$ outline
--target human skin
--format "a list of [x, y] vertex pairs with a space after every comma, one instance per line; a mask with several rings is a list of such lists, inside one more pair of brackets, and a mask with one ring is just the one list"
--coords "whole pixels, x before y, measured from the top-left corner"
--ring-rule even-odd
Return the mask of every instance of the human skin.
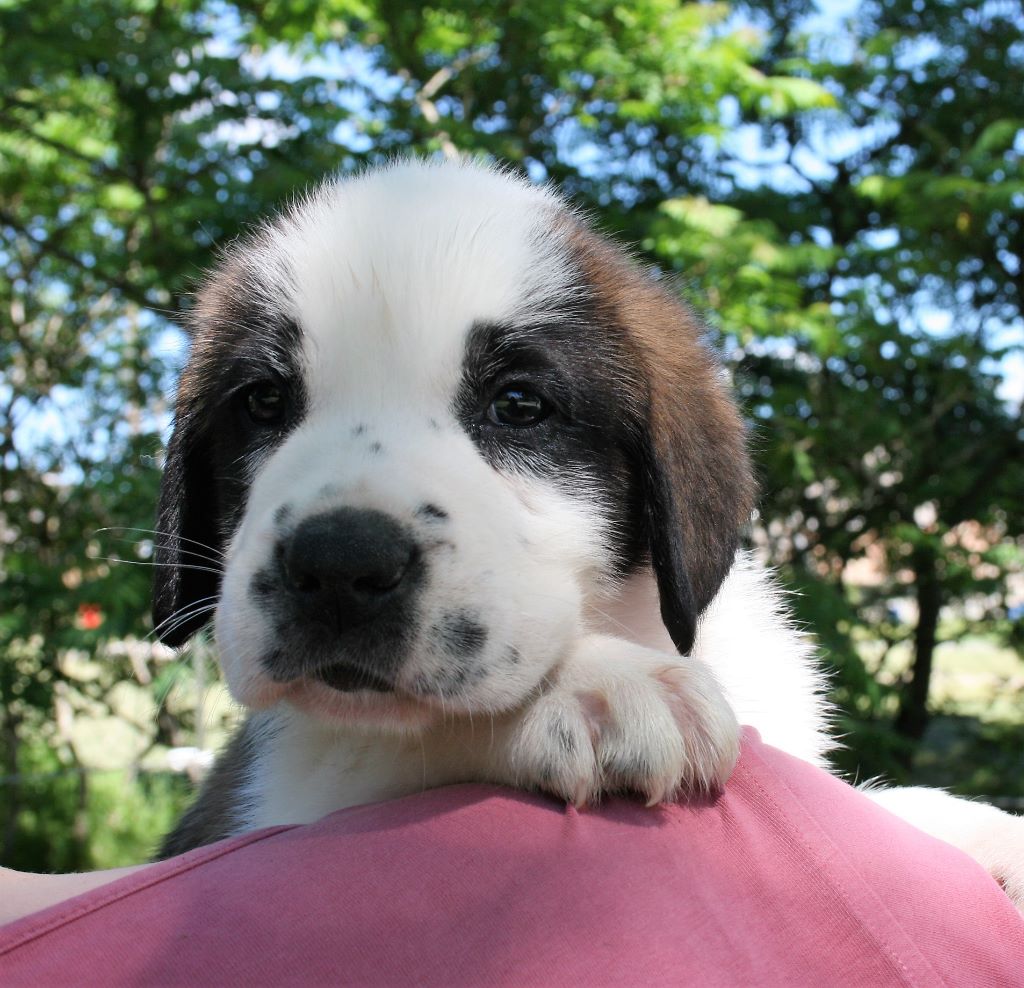
[[8, 923], [133, 873], [146, 865], [136, 865], [92, 872], [64, 874], [44, 874], [24, 873], [0, 867], [0, 924]]

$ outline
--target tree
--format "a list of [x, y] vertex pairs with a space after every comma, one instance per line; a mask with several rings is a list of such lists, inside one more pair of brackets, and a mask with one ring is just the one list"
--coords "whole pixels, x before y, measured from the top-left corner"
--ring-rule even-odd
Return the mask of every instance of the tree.
[[[754, 423], [765, 487], [761, 510], [766, 541], [794, 584], [815, 586], [809, 616], [841, 672], [836, 694], [853, 716], [893, 717], [893, 697], [868, 676], [857, 643], [863, 636], [915, 640], [916, 662], [895, 723], [909, 735], [921, 734], [934, 643], [964, 630], [948, 606], [969, 598], [985, 601], [982, 625], [1008, 638], [1020, 633], [1007, 614], [1006, 575], [1020, 570], [1020, 416], [1000, 397], [998, 368], [1009, 350], [1020, 350], [1022, 165], [1019, 96], [1021, 18], [1007, 6], [947, 0], [916, 11], [915, 0], [865, 2], [847, 22], [822, 23], [809, 0], [744, 5], [598, 0], [423, 3], [364, 0], [211, 3], [206, 0], [13, 1], [0, 6], [0, 312], [0, 483], [2, 755], [7, 776], [20, 774], [29, 750], [49, 729], [68, 654], [145, 630], [145, 568], [121, 567], [114, 582], [86, 551], [106, 525], [148, 526], [167, 407], [158, 401], [175, 369], [166, 352], [195, 279], [217, 244], [309, 182], [399, 153], [484, 153], [554, 182], [642, 256], [674, 274], [732, 353]], [[911, 624], [892, 621], [885, 604], [906, 594], [918, 601]], [[850, 564], [871, 556], [875, 585], [852, 584]], [[0, 809], [12, 835], [24, 813], [10, 799]], [[87, 629], [81, 608], [99, 603], [105, 623]], [[97, 702], [107, 697], [108, 679], [91, 689]]]
[[815, 270], [801, 274], [804, 310], [828, 305], [825, 321], [792, 334], [793, 352], [759, 353], [752, 362], [750, 394], [781, 439], [768, 470], [776, 514], [804, 533], [795, 553], [802, 569], [841, 578], [847, 564], [880, 545], [884, 580], [869, 592], [856, 588], [858, 620], [884, 635], [883, 600], [909, 592], [916, 603], [912, 669], [899, 699], [897, 730], [918, 739], [926, 727], [928, 687], [936, 643], [963, 635], [967, 622], [939, 623], [944, 604], [986, 600], [986, 610], [969, 623], [1019, 640], [1019, 627], [1008, 621], [1007, 576], [1022, 569], [1020, 491], [1024, 468], [1019, 395], [1016, 410], [1000, 396], [998, 362], [1024, 345], [1021, 319], [1024, 176], [1019, 90], [1013, 79], [1024, 60], [1021, 13], [1005, 6], [890, 2], [864, 4], [846, 34], [842, 60], [813, 59], [780, 41], [780, 57], [801, 62], [809, 76], [829, 88], [842, 110], [847, 150], [811, 175], [807, 150], [821, 144], [820, 120], [787, 120], [770, 125], [773, 150], [798, 175], [800, 187], [771, 203], [755, 190], [753, 208], [736, 196], [733, 203], [768, 214], [791, 243], [797, 237], [822, 244]]

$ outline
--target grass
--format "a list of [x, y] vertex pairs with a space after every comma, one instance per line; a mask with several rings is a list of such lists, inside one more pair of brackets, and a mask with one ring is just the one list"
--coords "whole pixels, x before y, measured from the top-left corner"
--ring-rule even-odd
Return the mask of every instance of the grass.
[[[1024, 796], [1024, 656], [985, 637], [969, 636], [955, 642], [944, 643], [936, 648], [929, 699], [932, 716], [921, 743], [911, 748], [880, 724], [859, 724], [851, 733], [851, 750], [841, 757], [845, 769], [857, 778], [879, 774], [906, 784], [942, 787], [959, 794], [985, 798], [1011, 809], [1021, 809]], [[910, 667], [911, 652], [909, 642], [893, 647], [883, 657], [880, 642], [860, 642], [860, 651], [869, 670], [880, 683], [898, 686]], [[891, 712], [895, 714], [895, 695]]]
[[[957, 642], [943, 643], [936, 648], [930, 691], [930, 705], [937, 713], [978, 718], [983, 721], [1024, 725], [1024, 656], [983, 637], [967, 637]], [[883, 683], [891, 684], [899, 682], [910, 666], [911, 651], [909, 643], [903, 643], [892, 648], [881, 663], [877, 658], [879, 650], [873, 643], [866, 643], [861, 650], [869, 669]]]

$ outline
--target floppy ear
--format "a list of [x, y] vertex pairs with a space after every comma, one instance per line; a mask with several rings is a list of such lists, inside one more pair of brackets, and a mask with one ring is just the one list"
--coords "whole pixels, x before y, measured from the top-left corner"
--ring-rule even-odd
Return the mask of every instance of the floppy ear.
[[742, 527], [749, 518], [753, 501], [753, 479], [745, 446], [744, 424], [718, 376], [714, 361], [706, 354], [705, 366], [690, 368], [697, 380], [672, 380], [671, 367], [653, 368], [651, 402], [644, 454], [643, 493], [651, 561], [658, 585], [662, 619], [680, 654], [688, 654], [692, 648], [699, 616], [713, 599], [733, 563]]
[[179, 415], [167, 451], [158, 504], [156, 561], [153, 594], [153, 619], [156, 632], [161, 641], [173, 647], [180, 646], [209, 621], [214, 596], [219, 592], [221, 544], [218, 503], [206, 447], [188, 416]]
[[647, 384], [646, 400], [637, 403], [647, 411], [640, 429], [639, 464], [647, 545], [658, 585], [662, 618], [679, 652], [687, 655], [693, 646], [699, 616], [714, 597], [732, 565], [742, 529], [753, 510], [754, 482], [746, 447], [746, 429], [719, 361], [704, 342], [704, 328], [695, 314], [621, 252], [580, 226], [572, 225], [568, 239], [592, 291], [596, 318], [618, 329], [638, 365], [639, 375]]

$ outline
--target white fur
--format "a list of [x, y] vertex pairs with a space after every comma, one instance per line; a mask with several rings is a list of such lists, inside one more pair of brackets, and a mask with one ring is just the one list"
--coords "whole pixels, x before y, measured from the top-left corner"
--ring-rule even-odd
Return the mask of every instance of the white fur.
[[1003, 812], [987, 804], [954, 797], [941, 790], [916, 787], [889, 789], [867, 787], [862, 791], [876, 803], [920, 829], [962, 850], [981, 864], [1001, 885], [1020, 910], [1024, 913], [1024, 818]]
[[[618, 588], [603, 579], [609, 555], [599, 499], [581, 478], [572, 493], [510, 465], [499, 471], [486, 464], [450, 412], [468, 331], [480, 320], [535, 321], [570, 288], [565, 261], [545, 233], [560, 205], [555, 196], [495, 171], [468, 166], [403, 164], [323, 187], [260, 235], [243, 257], [258, 270], [265, 301], [290, 314], [302, 328], [302, 368], [311, 404], [304, 420], [279, 448], [253, 465], [254, 480], [243, 520], [230, 545], [215, 630], [227, 681], [237, 701], [260, 712], [239, 828], [311, 821], [335, 809], [452, 782], [477, 780], [537, 785], [581, 803], [624, 785], [656, 801], [725, 782], [738, 754], [738, 720], [755, 726], [767, 742], [822, 766], [829, 744], [824, 678], [808, 641], [790, 624], [780, 593], [763, 571], [741, 557], [701, 621], [692, 658], [678, 657], [661, 620], [653, 575], [643, 571]], [[414, 509], [424, 502], [443, 503], [452, 520], [446, 540], [429, 549], [431, 577], [422, 602], [423, 628], [455, 600], [486, 616], [489, 632], [478, 681], [454, 692], [444, 692], [445, 663], [423, 636], [412, 650], [397, 683], [404, 697], [362, 690], [344, 694], [308, 678], [285, 685], [271, 681], [258, 661], [274, 633], [248, 589], [251, 578], [273, 553], [275, 513], [284, 505], [298, 518], [341, 505], [382, 510], [430, 539]], [[933, 792], [909, 790], [887, 802], [916, 824], [957, 842], [1003, 878], [1018, 902], [1024, 894], [1022, 822]], [[949, 814], [976, 822], [962, 827], [931, 826]], [[511, 664], [502, 650], [511, 644], [521, 659]]]
[[[756, 726], [764, 741], [825, 768], [827, 753], [835, 744], [830, 735], [825, 676], [810, 639], [795, 627], [786, 610], [783, 592], [768, 573], [743, 552], [701, 620], [692, 656], [711, 668], [741, 723]], [[674, 649], [659, 613], [657, 588], [650, 573], [641, 574], [629, 581], [615, 600], [603, 605], [602, 628], [669, 655]]]
[[[395, 728], [433, 723], [447, 710], [489, 711], [509, 708], [533, 690], [580, 631], [579, 617], [587, 573], [604, 563], [600, 518], [588, 506], [585, 487], [571, 500], [514, 469], [499, 477], [484, 461], [449, 412], [467, 333], [475, 322], [499, 319], [506, 323], [542, 319], [549, 303], [568, 290], [565, 264], [543, 233], [556, 202], [553, 197], [500, 173], [478, 168], [404, 164], [320, 188], [282, 223], [267, 228], [255, 258], [273, 305], [293, 316], [303, 328], [304, 377], [311, 408], [298, 430], [259, 467], [242, 524], [231, 544], [216, 629], [225, 675], [236, 700], [256, 710], [286, 698], [307, 710], [377, 724], [384, 715]], [[415, 505], [433, 500], [446, 502], [456, 527], [457, 555], [440, 546], [431, 551], [432, 575], [426, 609], [438, 611], [453, 600], [487, 613], [492, 623], [491, 641], [514, 646], [524, 660], [512, 669], [492, 655], [488, 677], [458, 697], [409, 704], [390, 697], [346, 696], [308, 681], [287, 688], [269, 681], [256, 661], [271, 634], [248, 592], [248, 582], [273, 549], [273, 513], [286, 502], [301, 516], [334, 506], [373, 507], [412, 525]], [[404, 687], [441, 674], [441, 660], [424, 645], [402, 671]], [[405, 203], [416, 203], [416, 229], [409, 229]], [[369, 442], [381, 443], [383, 457], [367, 456]]]

